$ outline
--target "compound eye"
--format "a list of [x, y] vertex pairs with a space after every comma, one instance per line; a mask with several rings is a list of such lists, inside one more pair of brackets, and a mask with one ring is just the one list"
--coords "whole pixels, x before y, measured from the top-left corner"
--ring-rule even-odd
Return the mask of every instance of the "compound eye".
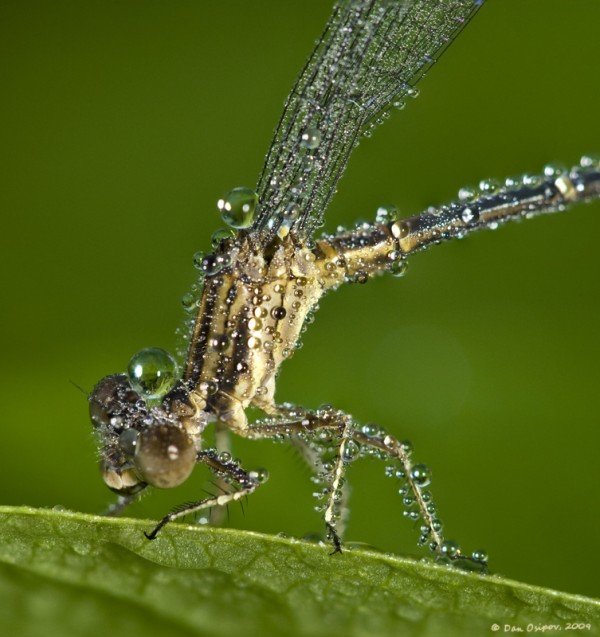
[[134, 462], [137, 470], [144, 480], [151, 485], [158, 488], [172, 488], [184, 482], [190, 475], [196, 463], [196, 449], [190, 437], [182, 430], [174, 425], [155, 425], [140, 433], [136, 443]]
[[130, 457], [134, 456], [139, 436], [139, 433], [136, 429], [130, 428], [124, 430], [119, 436], [118, 443], [120, 448], [125, 455]]
[[112, 417], [116, 414], [122, 413], [126, 408], [137, 401], [140, 397], [133, 390], [127, 376], [123, 374], [118, 374], [105, 377], [97, 384], [89, 397], [89, 410], [91, 421], [96, 428], [105, 427], [109, 426]]

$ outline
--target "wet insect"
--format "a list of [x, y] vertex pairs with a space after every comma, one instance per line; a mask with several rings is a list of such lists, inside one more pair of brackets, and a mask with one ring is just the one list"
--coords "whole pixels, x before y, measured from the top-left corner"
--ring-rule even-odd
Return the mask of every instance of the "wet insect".
[[[437, 557], [482, 566], [487, 561], [483, 550], [466, 557], [455, 543], [446, 539], [429, 488], [429, 467], [413, 462], [411, 446], [372, 424], [362, 426], [349, 414], [327, 405], [316, 410], [275, 402], [275, 382], [282, 363], [295, 352], [301, 332], [325, 293], [349, 282], [364, 283], [377, 274], [404, 275], [408, 255], [438, 243], [510, 221], [559, 210], [600, 196], [600, 164], [587, 156], [572, 170], [548, 165], [541, 174], [498, 182], [484, 181], [477, 190], [462, 189], [456, 201], [401, 220], [392, 209], [380, 209], [374, 221], [330, 236], [314, 237], [354, 147], [417, 92], [416, 84], [483, 4], [473, 0], [346, 0], [338, 3], [290, 95], [275, 133], [256, 191], [243, 187], [234, 188], [217, 203], [227, 228], [214, 234], [212, 252], [193, 256], [202, 280], [183, 300], [189, 319], [186, 358], [180, 367], [169, 353], [157, 348], [144, 349], [131, 359], [127, 372], [102, 379], [89, 397], [90, 415], [101, 443], [101, 470], [105, 483], [121, 497], [110, 513], [119, 513], [147, 487], [172, 488], [187, 480], [197, 463], [205, 464], [225, 487], [221, 493], [181, 506], [164, 517], [146, 537], [153, 540], [166, 524], [183, 516], [245, 498], [268, 479], [265, 470], [245, 470], [226, 448], [206, 449], [201, 443], [208, 424], [246, 438], [284, 440], [296, 445], [315, 469], [316, 491], [333, 551], [340, 551], [345, 517], [345, 467], [355, 459], [367, 456], [386, 460], [386, 474], [400, 481], [405, 516], [419, 526], [419, 544], [428, 547]], [[266, 417], [250, 423], [245, 412], [250, 407], [260, 408]]]

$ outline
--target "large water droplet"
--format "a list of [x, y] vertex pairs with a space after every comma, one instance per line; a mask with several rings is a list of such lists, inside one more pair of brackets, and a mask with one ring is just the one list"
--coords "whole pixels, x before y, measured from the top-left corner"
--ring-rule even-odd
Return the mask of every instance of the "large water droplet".
[[258, 200], [257, 194], [252, 189], [244, 187], [237, 187], [230, 191], [221, 199], [217, 203], [218, 208], [221, 213], [223, 221], [233, 228], [240, 229], [248, 228], [252, 223], [254, 218], [254, 214]]
[[177, 373], [177, 366], [173, 356], [163, 349], [153, 347], [141, 350], [132, 357], [128, 365], [128, 374], [132, 387], [140, 394], [151, 399], [161, 398], [173, 386]]

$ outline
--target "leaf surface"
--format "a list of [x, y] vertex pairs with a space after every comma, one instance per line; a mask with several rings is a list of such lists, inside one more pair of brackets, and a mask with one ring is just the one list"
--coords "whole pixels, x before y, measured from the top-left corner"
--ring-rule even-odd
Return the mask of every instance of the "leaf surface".
[[103, 636], [166, 635], [323, 636], [424, 635], [463, 636], [492, 634], [492, 624], [499, 625], [498, 633], [505, 633], [505, 624], [522, 627], [525, 633], [528, 625], [559, 625], [565, 632], [568, 621], [592, 625], [584, 634], [597, 634], [600, 603], [584, 597], [557, 592], [493, 576], [483, 576], [425, 562], [356, 549], [330, 557], [328, 548], [318, 544], [237, 530], [171, 524], [154, 543], [146, 540], [141, 531], [152, 528], [152, 521], [115, 519], [51, 510], [5, 507], [0, 508], [0, 624], [3, 633], [24, 636], [78, 635]]

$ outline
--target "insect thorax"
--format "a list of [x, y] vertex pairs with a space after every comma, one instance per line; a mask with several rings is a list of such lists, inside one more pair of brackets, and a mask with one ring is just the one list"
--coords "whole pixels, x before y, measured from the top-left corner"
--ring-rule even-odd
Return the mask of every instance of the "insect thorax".
[[300, 334], [308, 316], [313, 312], [326, 288], [317, 258], [309, 248], [295, 246], [289, 238], [279, 243], [268, 256], [265, 250], [253, 248], [248, 239], [238, 239], [228, 252], [229, 265], [216, 274], [206, 277], [191, 336], [183, 379], [190, 391], [190, 397], [195, 406], [210, 412], [233, 429], [246, 427], [245, 409], [252, 404], [270, 413], [274, 408], [275, 377], [282, 362], [293, 354], [298, 345]]

